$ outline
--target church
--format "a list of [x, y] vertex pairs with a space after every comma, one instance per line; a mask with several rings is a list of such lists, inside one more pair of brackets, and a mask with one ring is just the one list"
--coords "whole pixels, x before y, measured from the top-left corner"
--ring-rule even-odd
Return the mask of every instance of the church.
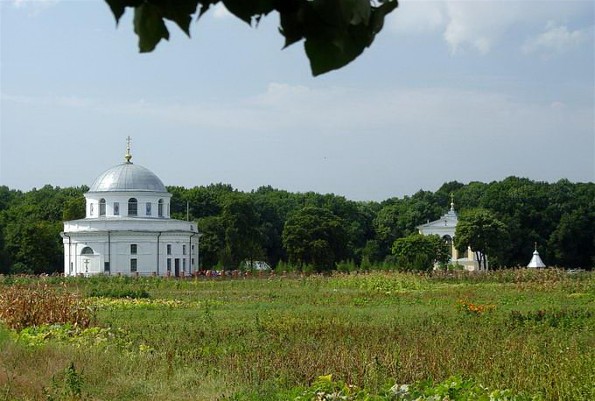
[[162, 181], [149, 169], [133, 163], [130, 151], [130, 137], [128, 143], [124, 162], [105, 171], [96, 178], [85, 195], [86, 203], [86, 217], [78, 220], [66, 221], [62, 234], [64, 249], [64, 276], [117, 275], [144, 276], [173, 276], [177, 277], [191, 275], [198, 270], [199, 246], [200, 235], [194, 222], [183, 221], [170, 218], [170, 205], [171, 195], [166, 189]]
[[[450, 210], [439, 219], [419, 226], [417, 228], [419, 233], [425, 235], [438, 235], [449, 244], [451, 251], [451, 259], [450, 263], [462, 266], [465, 270], [472, 271], [479, 271], [479, 263], [475, 253], [469, 248], [465, 251], [463, 255], [459, 255], [458, 251], [454, 245], [454, 240], [456, 228], [458, 221], [458, 216], [454, 207], [454, 200], [451, 199]], [[486, 268], [481, 270], [487, 270], [487, 266]]]

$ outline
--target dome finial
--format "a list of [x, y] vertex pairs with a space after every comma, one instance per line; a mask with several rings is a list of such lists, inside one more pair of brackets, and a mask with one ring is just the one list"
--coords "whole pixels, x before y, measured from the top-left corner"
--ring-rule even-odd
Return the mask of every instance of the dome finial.
[[129, 136], [126, 138], [127, 142], [127, 146], [126, 153], [125, 157], [126, 163], [131, 163], [130, 159], [131, 161], [132, 156], [130, 152], [131, 137]]
[[450, 207], [451, 205], [451, 211], [454, 211], [454, 193], [451, 192], [451, 202]]

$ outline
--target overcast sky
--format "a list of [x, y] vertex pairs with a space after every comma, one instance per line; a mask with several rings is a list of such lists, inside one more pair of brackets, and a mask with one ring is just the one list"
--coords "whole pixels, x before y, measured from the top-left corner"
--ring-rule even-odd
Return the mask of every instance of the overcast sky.
[[170, 25], [171, 41], [160, 43], [153, 53], [139, 55], [129, 10], [117, 28], [107, 4], [99, 0], [0, 0], [1, 25], [0, 184], [25, 191], [48, 184], [60, 187], [90, 185], [102, 171], [123, 161], [127, 135], [132, 136], [132, 161], [153, 170], [167, 185], [194, 186], [222, 182], [248, 192], [265, 184], [295, 192], [335, 193], [354, 200], [383, 200], [393, 196], [410, 195], [421, 189], [436, 191], [444, 181], [494, 181], [512, 175], [553, 182], [565, 177], [575, 182], [595, 182], [594, 61], [595, 1], [508, 0], [444, 1], [401, 1], [370, 49], [347, 67], [313, 79], [301, 42], [281, 51], [284, 39], [277, 33], [278, 17], [270, 14], [255, 30], [218, 7], [192, 25], [190, 40], [176, 26]]

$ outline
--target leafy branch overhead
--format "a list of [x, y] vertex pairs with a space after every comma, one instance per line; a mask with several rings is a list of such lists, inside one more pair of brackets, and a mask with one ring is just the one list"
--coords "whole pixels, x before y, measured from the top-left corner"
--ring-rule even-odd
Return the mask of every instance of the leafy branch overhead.
[[164, 20], [169, 20], [174, 22], [190, 37], [190, 24], [194, 16], [198, 19], [212, 6], [220, 2], [234, 15], [252, 26], [258, 24], [260, 19], [274, 11], [278, 12], [280, 20], [279, 32], [285, 37], [285, 48], [304, 39], [305, 50], [310, 62], [312, 72], [315, 76], [344, 66], [359, 56], [365, 49], [371, 45], [376, 35], [382, 28], [385, 16], [394, 10], [398, 4], [398, 0], [105, 0], [109, 5], [118, 23], [127, 7], [134, 8], [134, 31], [138, 35], [140, 52], [151, 52], [162, 39], [169, 40], [169, 32]]

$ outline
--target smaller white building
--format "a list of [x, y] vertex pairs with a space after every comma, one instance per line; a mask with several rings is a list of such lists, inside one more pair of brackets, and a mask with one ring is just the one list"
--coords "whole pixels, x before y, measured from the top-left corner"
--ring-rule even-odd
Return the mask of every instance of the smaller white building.
[[479, 261], [478, 261], [475, 253], [468, 247], [464, 254], [460, 255], [454, 244], [455, 233], [458, 222], [458, 216], [454, 207], [454, 201], [451, 200], [450, 210], [439, 219], [434, 221], [428, 222], [417, 227], [419, 233], [425, 235], [439, 235], [442, 239], [448, 243], [451, 249], [451, 263], [461, 265], [465, 270], [472, 271], [479, 271]]
[[537, 244], [535, 244], [535, 250], [534, 250], [532, 258], [527, 266], [529, 268], [545, 268], [546, 266], [540, 257], [539, 253], [537, 250]]
[[62, 234], [64, 249], [64, 274], [67, 276], [104, 274], [174, 276], [192, 275], [198, 268], [199, 256], [198, 246], [200, 235], [194, 222], [170, 219], [170, 204], [171, 196], [160, 179], [149, 170], [131, 162], [129, 142], [124, 162], [105, 171], [95, 180], [86, 194], [86, 218], [65, 222]]

